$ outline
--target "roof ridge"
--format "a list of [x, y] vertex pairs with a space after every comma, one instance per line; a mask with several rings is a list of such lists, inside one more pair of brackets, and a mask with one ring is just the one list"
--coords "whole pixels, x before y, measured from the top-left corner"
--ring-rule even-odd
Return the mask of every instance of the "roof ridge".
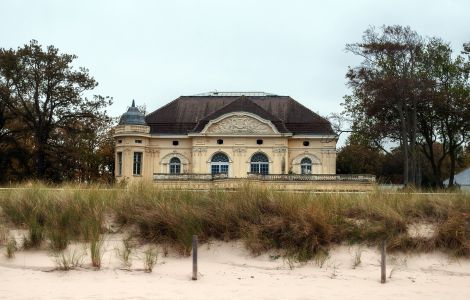
[[188, 95], [191, 96], [212, 97], [212, 96], [217, 97], [225, 97], [230, 96], [234, 97], [247, 96], [255, 96], [259, 97], [270, 96], [277, 96], [279, 95], [260, 91], [219, 91], [215, 90], [210, 92], [201, 93], [193, 95]]

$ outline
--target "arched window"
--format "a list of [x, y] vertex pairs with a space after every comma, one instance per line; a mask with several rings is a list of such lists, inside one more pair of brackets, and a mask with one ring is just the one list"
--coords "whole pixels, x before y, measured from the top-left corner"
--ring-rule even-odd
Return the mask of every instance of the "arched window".
[[266, 155], [262, 153], [257, 153], [252, 156], [250, 166], [250, 172], [252, 173], [256, 173], [265, 175], [269, 174], [269, 161]]
[[181, 162], [179, 158], [175, 157], [172, 157], [169, 164], [169, 168], [170, 174], [180, 174], [181, 172]]
[[301, 160], [301, 174], [311, 174], [312, 172], [312, 162], [310, 158], [306, 157]]
[[211, 160], [211, 173], [214, 174], [219, 174], [221, 173], [228, 174], [229, 166], [229, 159], [226, 154], [221, 153], [218, 153], [214, 154]]

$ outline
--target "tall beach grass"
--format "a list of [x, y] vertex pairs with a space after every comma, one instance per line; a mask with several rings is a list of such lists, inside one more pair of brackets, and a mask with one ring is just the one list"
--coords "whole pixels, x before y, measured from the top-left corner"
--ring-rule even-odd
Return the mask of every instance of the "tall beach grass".
[[[125, 228], [129, 228], [131, 235], [145, 243], [156, 243], [171, 247], [183, 255], [190, 255], [192, 234], [197, 234], [201, 243], [212, 239], [223, 240], [243, 240], [247, 248], [256, 254], [275, 249], [290, 259], [301, 261], [315, 259], [319, 254], [326, 255], [332, 245], [342, 243], [375, 245], [383, 239], [387, 239], [390, 250], [426, 252], [438, 249], [459, 256], [470, 256], [470, 195], [458, 193], [438, 194], [391, 194], [378, 191], [361, 194], [336, 193], [324, 194], [284, 192], [274, 191], [248, 183], [240, 189], [233, 191], [210, 190], [206, 191], [164, 190], [150, 183], [131, 184], [125, 189], [103, 189], [99, 187], [68, 186], [62, 189], [51, 190], [39, 184], [28, 189], [2, 191], [0, 195], [0, 204], [4, 217], [15, 225], [29, 230], [28, 241], [31, 247], [37, 247], [45, 243], [54, 250], [64, 250], [72, 240], [85, 240], [98, 247], [105, 221], [112, 221]], [[417, 237], [409, 234], [409, 226], [418, 223], [432, 224], [435, 229], [432, 235], [427, 237]]]

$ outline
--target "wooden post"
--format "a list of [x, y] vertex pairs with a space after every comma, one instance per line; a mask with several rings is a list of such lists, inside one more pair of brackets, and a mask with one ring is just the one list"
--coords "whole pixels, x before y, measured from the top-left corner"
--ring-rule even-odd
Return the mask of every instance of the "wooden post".
[[197, 253], [198, 243], [198, 239], [197, 235], [193, 235], [192, 240], [192, 251], [193, 263], [192, 280], [197, 280], [198, 269], [197, 264]]
[[381, 244], [381, 284], [386, 283], [386, 240], [384, 239]]

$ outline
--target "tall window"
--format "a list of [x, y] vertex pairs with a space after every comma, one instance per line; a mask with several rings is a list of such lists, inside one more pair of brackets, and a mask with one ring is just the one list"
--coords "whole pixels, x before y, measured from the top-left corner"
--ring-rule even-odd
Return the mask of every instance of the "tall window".
[[117, 174], [118, 176], [122, 176], [122, 152], [117, 152]]
[[306, 157], [301, 160], [301, 174], [311, 174], [312, 172], [312, 162], [310, 158]]
[[262, 153], [257, 153], [253, 155], [251, 159], [250, 170], [251, 173], [256, 173], [265, 175], [269, 174], [269, 161], [266, 155]]
[[141, 175], [142, 173], [142, 159], [143, 153], [141, 152], [134, 152], [133, 172], [133, 175]]
[[180, 174], [181, 172], [181, 162], [179, 158], [175, 157], [172, 157], [169, 164], [169, 168], [170, 174]]
[[229, 166], [229, 159], [226, 154], [221, 153], [218, 153], [214, 154], [211, 160], [211, 173], [214, 174], [219, 174], [221, 173], [228, 174]]

